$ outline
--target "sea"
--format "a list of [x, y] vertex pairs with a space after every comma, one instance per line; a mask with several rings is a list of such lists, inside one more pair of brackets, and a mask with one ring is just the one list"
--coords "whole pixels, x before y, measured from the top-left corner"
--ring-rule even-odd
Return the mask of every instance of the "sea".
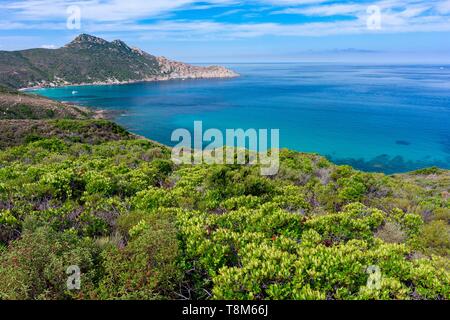
[[450, 169], [450, 65], [365, 65], [310, 63], [259, 63], [255, 64], [221, 64], [240, 73], [241, 77], [228, 79], [190, 80], [178, 80], [120, 85], [78, 86], [38, 89], [33, 92], [58, 100], [115, 112], [115, 121], [137, 134], [170, 146], [177, 143], [170, 138], [175, 129], [185, 128], [193, 132], [194, 121], [202, 121], [204, 130], [215, 128], [224, 132], [228, 129], [280, 129], [280, 147], [308, 153], [317, 153], [338, 164], [348, 164], [360, 170], [390, 174], [406, 172], [432, 166]]

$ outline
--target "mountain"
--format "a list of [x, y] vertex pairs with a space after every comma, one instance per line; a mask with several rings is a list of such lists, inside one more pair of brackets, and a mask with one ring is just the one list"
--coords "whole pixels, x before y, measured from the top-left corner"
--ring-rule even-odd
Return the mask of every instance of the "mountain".
[[151, 55], [137, 48], [132, 48], [120, 40], [109, 42], [100, 38], [85, 34], [81, 34], [68, 44], [58, 49], [33, 49], [18, 51], [0, 51], [0, 84], [12, 88], [20, 88], [41, 86], [46, 87], [83, 84], [110, 84], [127, 83], [143, 81], [158, 81], [174, 79], [223, 78], [235, 77], [239, 74], [220, 66], [199, 67]]

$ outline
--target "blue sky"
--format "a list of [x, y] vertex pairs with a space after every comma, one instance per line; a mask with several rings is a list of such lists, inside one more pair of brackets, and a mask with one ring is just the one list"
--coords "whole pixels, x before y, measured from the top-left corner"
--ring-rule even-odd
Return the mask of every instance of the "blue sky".
[[[87, 33], [102, 37], [108, 40], [121, 39], [133, 46], [139, 47], [153, 54], [191, 62], [278, 62], [300, 61], [323, 62], [360, 62], [450, 63], [450, 0], [362, 0], [358, 1], [336, 0], [208, 0], [202, 1], [182, 0], [0, 0], [0, 50], [14, 50], [35, 47], [57, 48], [64, 45], [80, 33]], [[80, 29], [69, 29], [66, 24], [70, 14], [67, 9], [73, 5], [80, 9]]]

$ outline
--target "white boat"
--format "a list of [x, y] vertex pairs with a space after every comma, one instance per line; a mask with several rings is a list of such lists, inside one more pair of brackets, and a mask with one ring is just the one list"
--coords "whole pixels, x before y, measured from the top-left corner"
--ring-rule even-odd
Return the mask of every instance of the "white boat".
[[72, 95], [74, 95], [78, 94], [78, 91], [72, 91]]

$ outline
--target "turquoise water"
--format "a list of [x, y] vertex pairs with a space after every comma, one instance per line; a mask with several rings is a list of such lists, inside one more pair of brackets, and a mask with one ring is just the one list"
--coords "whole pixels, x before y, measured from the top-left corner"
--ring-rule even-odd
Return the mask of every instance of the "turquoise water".
[[170, 140], [172, 131], [178, 128], [192, 128], [194, 120], [202, 120], [204, 128], [217, 128], [223, 130], [230, 128], [276, 128], [280, 129], [280, 145], [294, 150], [317, 153], [326, 156], [335, 162], [349, 164], [364, 170], [390, 173], [403, 172], [434, 165], [450, 169], [450, 66], [369, 66], [298, 64], [238, 64], [227, 66], [241, 73], [241, 77], [233, 79], [175, 81], [112, 86], [93, 86], [40, 89], [37, 93], [59, 100], [105, 109], [121, 111], [115, 120], [136, 133], [168, 145], [174, 145]]

